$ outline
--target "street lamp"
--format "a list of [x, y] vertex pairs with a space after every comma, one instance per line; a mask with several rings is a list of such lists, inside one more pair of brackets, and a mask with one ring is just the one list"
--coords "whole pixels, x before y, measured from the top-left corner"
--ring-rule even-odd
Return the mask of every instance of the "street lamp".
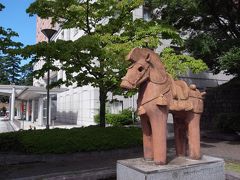
[[[46, 85], [47, 93], [47, 120], [46, 129], [49, 129], [49, 108], [50, 102], [49, 104], [50, 100], [49, 86], [50, 78], [50, 70], [48, 67], [47, 74], [47, 87]], [[51, 40], [51, 39], [53, 36], [57, 31], [53, 29], [42, 29], [41, 31], [48, 39], [48, 44]]]

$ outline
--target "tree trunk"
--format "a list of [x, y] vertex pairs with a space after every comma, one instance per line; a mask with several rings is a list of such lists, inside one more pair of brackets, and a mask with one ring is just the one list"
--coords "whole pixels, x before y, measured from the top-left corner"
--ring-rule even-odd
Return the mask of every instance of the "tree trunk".
[[106, 105], [107, 93], [103, 90], [105, 89], [100, 87], [100, 91], [99, 89], [100, 93], [99, 99], [100, 101], [100, 125], [101, 127], [105, 127], [105, 116], [106, 108], [105, 110]]

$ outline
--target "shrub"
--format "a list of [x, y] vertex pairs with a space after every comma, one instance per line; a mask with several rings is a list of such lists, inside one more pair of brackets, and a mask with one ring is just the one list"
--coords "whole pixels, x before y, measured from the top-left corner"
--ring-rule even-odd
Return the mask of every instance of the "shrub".
[[135, 147], [136, 146], [141, 145], [142, 142], [141, 129], [137, 128], [128, 128], [112, 127], [104, 128], [96, 126], [89, 127], [82, 128], [64, 129], [37, 130], [23, 131], [7, 133], [0, 134], [0, 152], [14, 152], [33, 153], [37, 154], [50, 153], [72, 153], [76, 152], [97, 151], [114, 149]]
[[215, 123], [215, 127], [220, 130], [227, 132], [233, 132], [240, 131], [240, 113], [221, 113], [217, 115], [214, 119]]
[[3, 151], [18, 151], [18, 149], [22, 149], [22, 145], [18, 138], [19, 132], [14, 132], [16, 133], [4, 133], [0, 134], [0, 150]]
[[[107, 113], [105, 117], [106, 119], [106, 123], [111, 125], [114, 126], [119, 126], [128, 125], [132, 123], [132, 111], [129, 109], [125, 109], [119, 114], [113, 114]], [[100, 118], [99, 114], [94, 116], [94, 119], [97, 124], [99, 124], [100, 120]]]

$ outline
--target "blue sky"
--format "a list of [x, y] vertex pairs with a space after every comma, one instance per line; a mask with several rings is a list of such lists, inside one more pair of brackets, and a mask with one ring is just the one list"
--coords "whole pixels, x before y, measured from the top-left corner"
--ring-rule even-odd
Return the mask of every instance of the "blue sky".
[[0, 2], [6, 7], [0, 13], [0, 26], [2, 26], [5, 28], [10, 28], [19, 34], [19, 37], [13, 39], [16, 41], [22, 42], [25, 45], [31, 45], [36, 43], [36, 17], [30, 17], [26, 12], [26, 8], [35, 0], [0, 0]]

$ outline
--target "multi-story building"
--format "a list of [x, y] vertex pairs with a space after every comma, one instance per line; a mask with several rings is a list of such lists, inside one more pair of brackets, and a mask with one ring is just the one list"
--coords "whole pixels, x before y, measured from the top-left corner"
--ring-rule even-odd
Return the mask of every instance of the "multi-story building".
[[[90, 86], [77, 87], [76, 85], [73, 85], [65, 88], [69, 89], [63, 93], [58, 93], [56, 97], [52, 97], [56, 100], [56, 122], [68, 124], [73, 124], [81, 126], [86, 126], [94, 124], [94, 115], [98, 114], [99, 110], [99, 92], [97, 88]], [[217, 86], [229, 80], [229, 77], [222, 74], [214, 75], [209, 72], [206, 72], [196, 75], [190, 73], [182, 78], [190, 83], [196, 83], [199, 89], [204, 89]], [[113, 99], [116, 101], [113, 101], [107, 105], [109, 111], [113, 113], [117, 113], [123, 109], [128, 108], [136, 109], [136, 96], [129, 98], [124, 98], [120, 96], [114, 96], [109, 92], [108, 97], [109, 100]], [[76, 40], [83, 35], [83, 32], [75, 28], [69, 29], [62, 29], [59, 27], [54, 27], [58, 32], [53, 36], [52, 40], [55, 41], [58, 39], [65, 40]], [[41, 32], [41, 29], [48, 28], [52, 27], [50, 19], [44, 20], [37, 17], [37, 43], [46, 39]], [[141, 7], [133, 11], [134, 18], [149, 18], [148, 11]], [[66, 80], [65, 71], [61, 70], [57, 72], [51, 72], [50, 75], [52, 82], [56, 79], [61, 79]], [[33, 86], [45, 86], [45, 78], [41, 79], [34, 79]], [[34, 66], [34, 70], [41, 68], [44, 62], [45, 61], [38, 61]], [[168, 43], [166, 42], [165, 44], [157, 49], [157, 51], [161, 51]], [[61, 87], [65, 87], [64, 85]]]

